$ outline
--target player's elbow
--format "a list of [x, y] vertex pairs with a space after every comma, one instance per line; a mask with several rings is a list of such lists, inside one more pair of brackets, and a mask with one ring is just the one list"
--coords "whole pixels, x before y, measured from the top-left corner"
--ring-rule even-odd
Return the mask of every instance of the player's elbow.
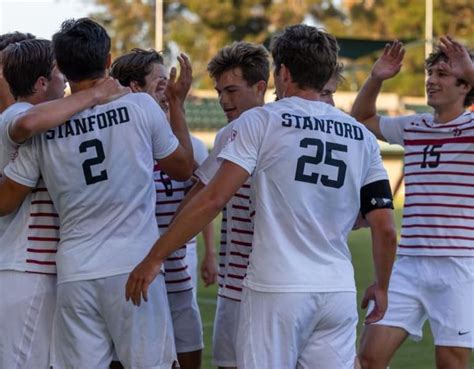
[[379, 233], [379, 237], [383, 240], [383, 244], [384, 244], [386, 248], [392, 249], [396, 249], [397, 245], [397, 234], [395, 225], [393, 223], [389, 222], [389, 223], [379, 225], [377, 232]]
[[208, 201], [206, 201], [209, 212], [213, 213], [214, 214], [218, 214], [225, 206], [227, 202], [227, 201], [226, 197], [218, 193], [213, 193], [209, 195], [207, 200]]
[[17, 118], [13, 123], [10, 129], [9, 133], [11, 138], [14, 142], [21, 143], [27, 140], [32, 137], [36, 134], [37, 124], [35, 117], [30, 114], [26, 113]]

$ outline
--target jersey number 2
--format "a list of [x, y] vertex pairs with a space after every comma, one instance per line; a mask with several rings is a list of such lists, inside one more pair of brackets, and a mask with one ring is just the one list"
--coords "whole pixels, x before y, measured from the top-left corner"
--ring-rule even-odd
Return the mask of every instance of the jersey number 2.
[[88, 185], [94, 184], [98, 182], [103, 181], [108, 179], [107, 170], [102, 170], [98, 175], [93, 175], [91, 167], [95, 165], [100, 164], [105, 160], [105, 156], [102, 143], [100, 140], [96, 139], [86, 141], [82, 142], [79, 147], [79, 152], [83, 153], [87, 152], [90, 148], [94, 148], [96, 152], [96, 156], [92, 158], [85, 160], [82, 164], [82, 166], [86, 183]]
[[336, 179], [332, 179], [325, 175], [321, 175], [321, 184], [324, 186], [334, 188], [341, 188], [344, 184], [347, 167], [346, 163], [343, 161], [332, 157], [333, 151], [347, 152], [347, 146], [331, 142], [324, 142], [315, 138], [305, 138], [300, 141], [300, 147], [305, 148], [309, 146], [316, 146], [316, 152], [314, 156], [309, 156], [303, 155], [298, 158], [297, 166], [294, 180], [308, 183], [317, 184], [320, 174], [315, 172], [308, 174], [304, 173], [306, 164], [319, 165], [324, 159], [324, 164], [337, 168], [337, 174]]

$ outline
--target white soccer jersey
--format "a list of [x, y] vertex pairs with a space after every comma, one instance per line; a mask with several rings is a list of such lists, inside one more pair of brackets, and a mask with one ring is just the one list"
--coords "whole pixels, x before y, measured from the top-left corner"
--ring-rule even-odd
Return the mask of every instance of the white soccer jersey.
[[[218, 283], [219, 287], [218, 296], [240, 301], [242, 293], [242, 284], [245, 277], [249, 258], [252, 248], [253, 226], [253, 214], [251, 198], [251, 183], [249, 179], [237, 192], [229, 201], [224, 208], [221, 227], [221, 246], [219, 254], [219, 264]], [[204, 184], [208, 184], [221, 165], [218, 156], [227, 143], [229, 142], [235, 121], [233, 121], [219, 131], [216, 137], [213, 149], [208, 158], [196, 172], [196, 174]]]
[[126, 95], [108, 104], [96, 106], [77, 114], [60, 126], [34, 138], [31, 145], [21, 147], [17, 159], [5, 169], [5, 174], [13, 180], [34, 188], [41, 174], [51, 195], [61, 223], [60, 242], [57, 255], [58, 273], [58, 283], [107, 277], [130, 272], [145, 256], [158, 237], [158, 232], [154, 215], [155, 191], [153, 179], [154, 159], [164, 158], [176, 150], [178, 142], [167, 123], [165, 115], [151, 97], [146, 94], [139, 93]]
[[[59, 237], [59, 230], [58, 217], [43, 183], [40, 181], [37, 188], [28, 196], [17, 211], [8, 216], [0, 217], [0, 270], [12, 270], [45, 274], [56, 274], [56, 266], [55, 259]], [[9, 127], [15, 116], [31, 108], [31, 103], [16, 103], [9, 107], [4, 113], [0, 122], [0, 137], [1, 142], [0, 155], [0, 173], [5, 167], [18, 154], [18, 145], [11, 140], [8, 133]]]
[[[160, 235], [165, 233], [179, 205], [192, 184], [192, 180], [184, 181], [175, 181], [169, 178], [167, 174], [159, 169], [159, 165], [155, 165], [154, 173], [154, 177], [156, 192], [156, 208], [155, 213]], [[186, 247], [195, 247], [196, 241], [195, 237], [185, 245], [170, 255], [164, 262], [166, 287], [168, 293], [174, 293], [189, 290], [193, 288], [193, 284], [186, 260]], [[191, 136], [194, 158], [199, 165], [204, 161], [207, 155], [207, 150], [203, 143], [196, 138]]]
[[360, 208], [360, 188], [371, 182], [387, 179], [387, 173], [383, 167], [378, 145], [375, 138], [365, 127], [337, 109], [327, 104], [295, 97], [291, 97], [244, 112], [236, 122], [229, 142], [218, 157], [235, 163], [252, 175], [252, 187], [255, 194], [255, 207], [253, 247], [244, 285], [255, 290], [267, 292], [323, 292], [356, 291], [347, 240]]
[[444, 124], [434, 123], [432, 114], [425, 114], [397, 117], [382, 117], [380, 124], [381, 132], [388, 142], [402, 145], [405, 149], [404, 167], [405, 179], [405, 202], [404, 206], [401, 237], [398, 248], [398, 255], [450, 256], [474, 256], [474, 113], [466, 112], [452, 121]]

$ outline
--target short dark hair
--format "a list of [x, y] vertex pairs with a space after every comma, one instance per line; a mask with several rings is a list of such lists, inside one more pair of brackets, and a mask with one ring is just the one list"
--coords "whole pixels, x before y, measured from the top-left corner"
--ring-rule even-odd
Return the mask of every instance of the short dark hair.
[[30, 96], [35, 92], [34, 86], [39, 77], [44, 77], [51, 80], [51, 73], [55, 65], [53, 52], [51, 42], [47, 40], [35, 39], [12, 43], [2, 51], [3, 70], [3, 74], [10, 87], [10, 90], [14, 98]]
[[107, 67], [107, 59], [110, 52], [111, 42], [110, 38], [104, 28], [90, 18], [82, 18], [78, 19], [69, 19], [62, 23], [60, 31], [53, 35], [53, 47], [57, 63], [60, 70], [68, 80], [75, 82], [103, 77]]
[[29, 33], [23, 33], [16, 31], [17, 32], [8, 33], [0, 35], [0, 52], [6, 48], [6, 47], [12, 43], [24, 41], [23, 40], [35, 39], [36, 37], [33, 35]]
[[124, 86], [130, 86], [132, 81], [136, 81], [140, 87], [144, 87], [146, 83], [145, 77], [152, 72], [153, 63], [164, 65], [164, 61], [162, 55], [157, 51], [152, 49], [146, 50], [138, 48], [134, 48], [128, 53], [116, 58], [112, 64], [110, 74], [114, 78], [115, 78]]
[[286, 28], [284, 32], [272, 40], [271, 50], [276, 72], [279, 73], [281, 66], [284, 65], [289, 69], [293, 82], [301, 89], [309, 88], [321, 91], [333, 74], [337, 64], [337, 56], [339, 48], [335, 37], [318, 28], [306, 25], [294, 25]]
[[[438, 47], [425, 59], [425, 70], [433, 66], [441, 61], [447, 62], [449, 59], [447, 55], [442, 51]], [[463, 105], [467, 107], [474, 103], [474, 85], [468, 93], [465, 98]], [[457, 84], [469, 84], [466, 80], [457, 78]], [[469, 51], [469, 54], [472, 61], [474, 61], [474, 55], [472, 51]]]
[[331, 78], [334, 77], [336, 78], [337, 84], [338, 85], [344, 82], [345, 80], [344, 76], [343, 75], [344, 68], [344, 64], [340, 62], [337, 62]]
[[225, 72], [237, 68], [241, 69], [243, 78], [250, 86], [262, 80], [267, 83], [269, 78], [269, 68], [268, 53], [264, 46], [241, 41], [224, 47], [214, 56], [208, 64], [207, 69], [211, 77], [215, 80], [221, 76]]

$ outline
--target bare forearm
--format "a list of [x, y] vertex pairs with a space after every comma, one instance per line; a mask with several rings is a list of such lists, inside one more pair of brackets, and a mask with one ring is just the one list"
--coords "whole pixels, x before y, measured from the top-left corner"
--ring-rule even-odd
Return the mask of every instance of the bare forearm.
[[186, 195], [179, 205], [173, 217], [173, 221], [181, 211], [197, 194], [200, 191], [205, 187], [203, 183], [202, 183], [199, 179], [187, 193]]
[[162, 262], [166, 257], [199, 233], [205, 227], [217, 216], [222, 206], [210, 197], [202, 193], [198, 193], [182, 210], [171, 223], [166, 233], [160, 237], [151, 250], [149, 256], [153, 259]]
[[35, 135], [43, 133], [60, 125], [75, 114], [83, 110], [96, 104], [97, 96], [89, 90], [79, 92], [64, 98], [51, 101], [35, 105], [30, 109], [16, 118], [10, 127], [9, 133], [11, 138], [14, 142], [21, 143]]
[[188, 128], [186, 122], [185, 113], [184, 108], [181, 102], [177, 99], [168, 99], [170, 118], [170, 124], [173, 132], [182, 146], [190, 156], [193, 161], [193, 152], [192, 145]]
[[376, 101], [381, 89], [382, 85], [382, 80], [369, 76], [360, 90], [357, 95], [352, 107], [351, 111], [351, 115], [358, 121], [363, 122], [368, 119], [376, 115]]
[[386, 209], [379, 209], [369, 213], [366, 217], [371, 228], [372, 240], [372, 246], [376, 283], [377, 287], [384, 290], [388, 289], [389, 282], [393, 264], [395, 259], [397, 244], [396, 230], [393, 218], [392, 210]]
[[215, 255], [214, 234], [214, 228], [212, 220], [208, 225], [206, 225], [202, 232], [205, 250], [205, 255]]
[[13, 213], [21, 205], [23, 201], [31, 190], [31, 188], [21, 185], [5, 176], [0, 175], [0, 217]]

